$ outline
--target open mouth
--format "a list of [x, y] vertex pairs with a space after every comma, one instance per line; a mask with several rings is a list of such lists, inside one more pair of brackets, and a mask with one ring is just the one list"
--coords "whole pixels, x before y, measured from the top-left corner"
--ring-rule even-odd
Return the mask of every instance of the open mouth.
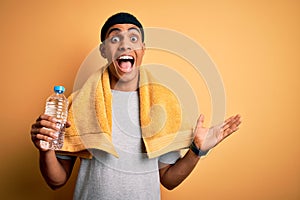
[[128, 55], [123, 55], [116, 59], [117, 62], [120, 70], [123, 72], [130, 72], [132, 69], [134, 64], [134, 60], [135, 61], [133, 57]]

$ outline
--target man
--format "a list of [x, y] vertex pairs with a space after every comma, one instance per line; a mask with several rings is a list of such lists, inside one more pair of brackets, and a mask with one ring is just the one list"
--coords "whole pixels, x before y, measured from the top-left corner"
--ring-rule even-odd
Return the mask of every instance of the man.
[[[157, 157], [149, 159], [144, 153], [144, 144], [141, 137], [140, 116], [140, 99], [139, 94], [140, 68], [145, 50], [143, 27], [135, 17], [127, 13], [119, 13], [110, 17], [103, 26], [101, 32], [101, 40], [100, 51], [102, 56], [107, 59], [108, 65], [109, 83], [112, 95], [112, 143], [118, 153], [119, 157], [115, 157], [105, 151], [93, 151], [92, 159], [81, 158], [81, 162], [74, 195], [74, 199], [160, 199], [160, 183], [169, 190], [171, 190], [180, 184], [192, 171], [200, 159], [207, 151], [215, 146], [228, 136], [237, 130], [241, 122], [239, 114], [226, 120], [221, 128], [216, 131], [210, 132], [208, 128], [203, 127], [204, 116], [200, 115], [194, 130], [194, 139], [191, 147], [183, 157], [176, 151], [171, 151]], [[76, 158], [75, 156], [64, 156], [56, 154], [54, 151], [42, 148], [40, 144], [40, 140], [50, 141], [57, 136], [53, 133], [58, 130], [55, 125], [56, 119], [46, 115], [41, 115], [38, 119], [32, 126], [31, 133], [31, 137], [34, 144], [39, 150], [40, 154], [40, 169], [44, 178], [50, 187], [54, 189], [62, 187], [68, 180], [71, 174]], [[69, 121], [67, 127], [75, 127]]]

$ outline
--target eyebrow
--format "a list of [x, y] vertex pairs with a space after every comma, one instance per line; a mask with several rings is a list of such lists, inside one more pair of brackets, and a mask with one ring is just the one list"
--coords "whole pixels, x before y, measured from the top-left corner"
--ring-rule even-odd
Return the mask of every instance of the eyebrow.
[[[121, 29], [117, 28], [112, 28], [112, 30], [111, 28], [107, 34], [107, 36], [111, 33], [115, 31], [120, 32], [121, 32]], [[139, 29], [134, 27], [132, 27], [128, 29], [128, 31], [135, 30], [139, 32], [140, 33]]]

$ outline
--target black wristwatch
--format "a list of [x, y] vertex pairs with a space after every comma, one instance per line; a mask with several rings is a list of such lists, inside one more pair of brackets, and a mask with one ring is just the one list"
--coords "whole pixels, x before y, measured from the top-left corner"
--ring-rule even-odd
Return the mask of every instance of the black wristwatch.
[[204, 151], [203, 151], [196, 146], [194, 142], [194, 140], [190, 146], [190, 148], [196, 155], [200, 156], [198, 157], [205, 156], [209, 151], [210, 150]]

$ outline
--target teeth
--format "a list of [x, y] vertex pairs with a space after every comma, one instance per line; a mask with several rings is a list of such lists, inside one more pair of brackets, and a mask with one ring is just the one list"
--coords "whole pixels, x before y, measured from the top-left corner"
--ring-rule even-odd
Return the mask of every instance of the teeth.
[[133, 57], [132, 56], [128, 56], [127, 55], [119, 57], [119, 59], [133, 59]]

